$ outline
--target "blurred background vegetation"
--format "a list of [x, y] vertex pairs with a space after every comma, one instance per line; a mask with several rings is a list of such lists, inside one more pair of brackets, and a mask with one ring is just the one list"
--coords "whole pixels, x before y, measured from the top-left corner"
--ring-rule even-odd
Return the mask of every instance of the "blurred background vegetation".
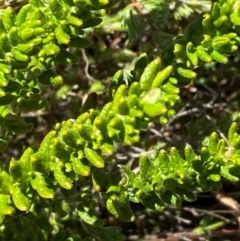
[[[99, 108], [108, 100], [110, 83], [111, 78], [117, 70], [123, 69], [126, 83], [131, 73], [131, 69], [139, 54], [145, 52], [150, 55], [157, 56], [172, 44], [172, 40], [185, 31], [187, 26], [200, 13], [210, 11], [212, 1], [194, 0], [123, 0], [117, 2], [111, 9], [99, 11], [98, 15], [103, 18], [103, 22], [97, 27], [88, 29], [87, 35], [92, 42], [91, 46], [85, 49], [71, 49], [81, 57], [80, 63], [69, 66], [58, 66], [55, 71], [64, 77], [64, 85], [56, 87], [42, 87], [43, 96], [50, 102], [46, 109], [36, 112], [22, 113], [22, 117], [33, 126], [33, 130], [23, 135], [13, 136], [9, 146], [0, 157], [1, 162], [6, 162], [12, 157], [19, 157], [27, 145], [37, 147], [45, 135], [58, 122], [71, 118], [75, 118], [82, 112], [92, 107]], [[217, 131], [223, 138], [232, 121], [240, 122], [239, 101], [240, 89], [239, 72], [240, 60], [238, 55], [231, 58], [227, 65], [213, 64], [204, 64], [197, 69], [198, 77], [189, 85], [181, 89], [181, 100], [176, 107], [176, 115], [164, 126], [154, 122], [149, 129], [142, 132], [141, 142], [131, 147], [116, 146], [117, 152], [113, 163], [128, 163], [133, 169], [137, 164], [138, 158], [141, 153], [162, 149], [167, 149], [172, 146], [182, 149], [188, 142], [197, 152], [200, 145], [207, 142], [206, 137], [213, 131]], [[233, 240], [228, 238], [228, 230], [237, 229], [239, 221], [234, 210], [220, 200], [218, 194], [205, 193], [198, 195], [197, 201], [191, 204], [186, 203], [180, 208], [169, 207], [161, 213], [147, 210], [141, 205], [132, 205], [138, 219], [133, 223], [124, 223], [111, 216], [103, 206], [99, 212], [101, 217], [105, 219], [108, 226], [119, 226], [128, 240], [198, 240], [197, 234], [206, 234], [206, 240]], [[87, 225], [72, 232], [72, 228], [77, 227], [79, 222], [77, 216], [73, 213], [65, 220], [58, 220], [68, 233], [74, 236], [74, 232], [93, 232]], [[222, 194], [232, 201], [240, 199], [239, 184], [232, 185], [227, 182], [223, 182]], [[11, 4], [17, 13], [21, 6], [28, 2], [24, 0], [2, 1], [0, 3], [0, 11]], [[217, 238], [208, 238], [208, 234], [215, 230], [221, 231], [212, 232]], [[125, 239], [119, 236], [119, 240]]]

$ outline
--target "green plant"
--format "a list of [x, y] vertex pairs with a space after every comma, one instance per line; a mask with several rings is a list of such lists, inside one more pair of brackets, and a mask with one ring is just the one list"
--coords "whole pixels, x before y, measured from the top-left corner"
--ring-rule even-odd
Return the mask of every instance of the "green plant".
[[[233, 123], [229, 129], [227, 138], [220, 138], [215, 131], [209, 136], [207, 145], [202, 147], [199, 155], [187, 144], [183, 151], [173, 147], [168, 150], [158, 150], [140, 156], [138, 167], [134, 170], [123, 163], [119, 163], [114, 159], [118, 145], [130, 146], [141, 141], [141, 135], [156, 119], [163, 127], [175, 115], [176, 107], [180, 101], [179, 88], [189, 84], [197, 75], [196, 69], [207, 63], [217, 62], [221, 64], [227, 64], [230, 56], [237, 55], [240, 39], [239, 35], [240, 29], [240, 2], [231, 0], [214, 2], [210, 13], [202, 14], [162, 52], [161, 56], [154, 58], [143, 53], [137, 59], [129, 75], [125, 76], [122, 70], [117, 71], [112, 79], [109, 91], [109, 98], [98, 108], [93, 108], [94, 104], [85, 105], [84, 112], [75, 119], [69, 119], [57, 124], [45, 137], [37, 150], [29, 146], [18, 160], [13, 158], [1, 166], [0, 177], [0, 215], [2, 223], [0, 237], [5, 240], [45, 240], [93, 240], [90, 238], [82, 239], [78, 232], [62, 230], [64, 221], [69, 222], [77, 217], [81, 219], [84, 233], [100, 240], [111, 240], [118, 234], [118, 240], [125, 240], [116, 227], [106, 228], [95, 211], [101, 203], [116, 217], [126, 222], [133, 221], [135, 217], [129, 203], [140, 203], [153, 210], [162, 211], [166, 205], [180, 206], [183, 200], [195, 201], [195, 191], [216, 191], [220, 189], [222, 177], [234, 183], [239, 180], [240, 136], [237, 132], [237, 124]], [[84, 29], [98, 25], [101, 21], [102, 9], [112, 5], [106, 0], [64, 0], [37, 1], [30, 0], [28, 4], [23, 6], [16, 15], [10, 6], [4, 10], [0, 20], [0, 58], [1, 91], [0, 95], [1, 111], [1, 149], [5, 149], [12, 133], [18, 134], [28, 131], [30, 126], [21, 119], [21, 112], [40, 110], [48, 104], [42, 96], [42, 85], [58, 85], [63, 81], [61, 76], [54, 72], [54, 68], [60, 64], [69, 65], [77, 62], [78, 58], [71, 52], [72, 48], [83, 48], [89, 46], [90, 42], [84, 34]], [[26, 231], [30, 222], [34, 227], [34, 233]]]

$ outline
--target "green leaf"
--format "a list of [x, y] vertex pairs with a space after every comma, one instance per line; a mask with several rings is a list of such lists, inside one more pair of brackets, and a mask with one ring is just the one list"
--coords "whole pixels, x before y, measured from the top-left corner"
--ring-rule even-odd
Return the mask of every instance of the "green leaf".
[[65, 189], [69, 190], [72, 189], [73, 186], [72, 181], [69, 177], [66, 176], [64, 172], [60, 166], [57, 166], [54, 170], [54, 176], [59, 185]]
[[191, 62], [193, 66], [197, 66], [198, 64], [198, 56], [197, 52], [193, 46], [193, 43], [192, 42], [188, 42], [186, 46], [186, 52], [187, 56]]
[[185, 157], [187, 162], [191, 162], [195, 160], [197, 156], [194, 151], [190, 145], [186, 145], [184, 149], [184, 151]]
[[76, 153], [72, 153], [70, 159], [71, 162], [73, 167], [74, 172], [79, 175], [84, 176], [89, 176], [91, 173], [91, 168], [90, 164], [87, 160], [83, 158], [78, 156], [77, 158]]
[[158, 56], [158, 58], [156, 58], [147, 65], [144, 70], [140, 78], [140, 87], [142, 90], [146, 90], [150, 89], [151, 86], [158, 72], [161, 65], [161, 60]]
[[176, 206], [180, 206], [182, 202], [182, 201], [178, 195], [170, 191], [166, 191], [162, 196], [161, 194], [161, 199], [166, 203], [170, 205]]
[[17, 48], [13, 48], [11, 51], [14, 58], [19, 61], [23, 62], [27, 62], [29, 59], [28, 55], [21, 53]]
[[167, 111], [167, 109], [165, 105], [161, 103], [146, 103], [145, 105], [144, 103], [143, 109], [144, 113], [150, 117], [154, 117], [165, 114]]
[[4, 10], [2, 18], [3, 24], [7, 32], [8, 31], [14, 26], [14, 12], [12, 8], [10, 7], [8, 7]]
[[147, 65], [148, 61], [148, 57], [146, 53], [142, 53], [137, 59], [135, 63], [133, 74], [136, 80], [139, 81], [142, 74], [144, 70]]
[[31, 202], [29, 198], [27, 197], [26, 193], [22, 190], [21, 189], [18, 185], [14, 185], [13, 187], [12, 185], [12, 191], [11, 189], [12, 194], [12, 198], [15, 205], [18, 209], [22, 211], [26, 211], [30, 208]]
[[99, 25], [102, 21], [102, 19], [100, 18], [95, 17], [97, 18], [90, 18], [83, 22], [82, 28], [85, 29], [83, 28], [88, 28], [93, 27]]
[[181, 67], [177, 68], [177, 72], [180, 73], [178, 74], [186, 78], [193, 79], [191, 78], [196, 78], [196, 76], [197, 74], [193, 71], [192, 70]]
[[68, 12], [67, 18], [66, 18], [70, 24], [74, 25], [78, 27], [81, 27], [83, 25], [83, 21], [76, 16], [76, 14], [70, 12], [69, 14]]
[[34, 150], [30, 147], [26, 149], [22, 155], [19, 161], [14, 161], [16, 160], [12, 159], [9, 166], [9, 171], [13, 178], [15, 182], [25, 182], [28, 177], [30, 172], [32, 171], [31, 164], [30, 159], [31, 161], [31, 156], [34, 152]]
[[100, 192], [106, 190], [108, 185], [109, 179], [108, 180], [108, 175], [101, 169], [95, 169], [92, 174], [92, 180], [94, 189], [98, 192]]
[[231, 170], [230, 168], [226, 166], [222, 166], [221, 169], [220, 173], [223, 177], [231, 182], [238, 182], [239, 180], [240, 179], [236, 176], [231, 174]]
[[31, 180], [31, 184], [34, 190], [35, 189], [41, 197], [46, 198], [53, 198], [54, 196], [54, 190], [51, 188], [49, 188], [49, 183], [46, 182], [46, 178], [42, 175], [39, 172], [33, 180]]
[[1, 205], [0, 214], [0, 223], [2, 223], [5, 215], [9, 215], [13, 214], [14, 210], [13, 206], [12, 208], [12, 203], [9, 195], [0, 194], [0, 207]]
[[23, 6], [22, 6], [17, 15], [16, 19], [16, 23], [19, 28], [26, 20], [28, 14], [32, 12], [33, 8], [32, 4], [27, 4]]
[[215, 155], [217, 152], [217, 148], [219, 139], [218, 138], [218, 134], [215, 132], [211, 134], [209, 138], [208, 148], [209, 152], [211, 155]]
[[183, 196], [183, 199], [189, 202], [193, 202], [196, 201], [197, 197], [195, 193], [191, 190], [190, 190], [186, 187], [177, 187], [175, 190], [176, 194], [177, 192], [182, 198]]
[[104, 161], [102, 157], [94, 150], [90, 148], [86, 147], [84, 149], [84, 153], [86, 157], [92, 164], [93, 165], [98, 168], [103, 168], [105, 164], [104, 165]]
[[56, 37], [58, 41], [59, 44], [69, 44], [70, 40], [70, 37], [60, 26], [56, 28], [55, 31]]
[[212, 61], [212, 59], [211, 55], [208, 54], [204, 47], [200, 45], [200, 46], [197, 47], [197, 53], [199, 57], [203, 62], [207, 62], [208, 63]]
[[77, 212], [81, 219], [85, 222], [92, 225], [97, 225], [100, 220], [98, 218], [96, 214], [89, 206], [85, 206], [84, 203], [80, 203], [77, 207]]
[[215, 60], [220, 63], [224, 64], [228, 63], [228, 59], [227, 57], [216, 50], [213, 50], [211, 54], [211, 55], [213, 58]]
[[160, 87], [163, 82], [172, 74], [173, 70], [173, 67], [174, 66], [170, 65], [168, 66], [162, 70], [158, 72], [158, 73], [154, 79], [153, 78], [152, 87], [154, 88], [156, 87]]
[[236, 122], [233, 122], [230, 127], [228, 133], [228, 139], [231, 145], [233, 143], [235, 138], [234, 139], [235, 135], [236, 133], [237, 135], [238, 125]]
[[9, 32], [8, 34], [9, 38], [9, 40], [12, 46], [16, 46], [18, 43], [19, 39], [18, 28], [16, 27], [12, 27]]
[[150, 192], [144, 193], [140, 196], [141, 200], [144, 205], [152, 210], [162, 211], [163, 210], [165, 206], [163, 202], [161, 200], [156, 194], [156, 193], [152, 191]]
[[108, 211], [114, 215], [116, 217], [126, 222], [133, 222], [135, 218], [132, 210], [128, 201], [129, 200], [127, 200], [115, 195], [112, 195], [107, 201], [107, 203], [106, 203]]
[[153, 161], [152, 163], [148, 156], [142, 155], [139, 160], [139, 164], [141, 176], [145, 178], [146, 179], [151, 179], [153, 175], [153, 174], [155, 171], [153, 164]]

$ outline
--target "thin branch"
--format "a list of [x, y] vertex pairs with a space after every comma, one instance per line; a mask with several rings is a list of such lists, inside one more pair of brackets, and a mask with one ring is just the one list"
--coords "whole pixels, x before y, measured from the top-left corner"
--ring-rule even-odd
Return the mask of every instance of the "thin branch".
[[193, 214], [193, 216], [201, 216], [203, 214], [208, 214], [208, 215], [216, 218], [222, 220], [227, 223], [231, 223], [233, 221], [231, 220], [226, 218], [221, 215], [218, 214], [212, 211], [205, 210], [201, 209], [193, 208], [185, 207], [181, 209], [188, 212], [189, 212]]
[[89, 73], [89, 68], [90, 64], [89, 66], [89, 61], [86, 55], [86, 53], [84, 49], [81, 49], [81, 51], [83, 58], [85, 62], [85, 66], [84, 70], [85, 74], [88, 79], [90, 83], [88, 84], [93, 84], [91, 83], [95, 81], [95, 80]]

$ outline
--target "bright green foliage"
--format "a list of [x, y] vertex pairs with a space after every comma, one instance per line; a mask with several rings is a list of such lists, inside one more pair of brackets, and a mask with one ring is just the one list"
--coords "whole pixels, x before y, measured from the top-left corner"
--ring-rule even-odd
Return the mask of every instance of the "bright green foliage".
[[[140, 201], [150, 208], [163, 206], [165, 202], [166, 202], [172, 205], [180, 205], [183, 200], [192, 201], [196, 198], [194, 194], [194, 190], [203, 191], [217, 191], [221, 186], [221, 178], [224, 178], [232, 182], [235, 182], [239, 180], [238, 172], [240, 167], [239, 158], [239, 152], [235, 148], [235, 144], [239, 139], [239, 135], [236, 131], [236, 123], [233, 123], [229, 131], [229, 143], [218, 137], [217, 133], [213, 133], [209, 138], [208, 146], [202, 148], [200, 155], [195, 154], [190, 146], [186, 146], [184, 150], [184, 159], [179, 153], [176, 148], [171, 148], [168, 154], [165, 150], [161, 150], [155, 159], [151, 159], [146, 156], [141, 156], [139, 165], [141, 170], [139, 174], [134, 176], [128, 176], [129, 178], [127, 188], [123, 184], [121, 187], [121, 193], [127, 190], [134, 190], [133, 193], [128, 193], [129, 196], [133, 195], [139, 195]], [[149, 195], [153, 195], [152, 192], [156, 192], [157, 195], [159, 195], [154, 204], [146, 202], [142, 198]]]
[[[158, 88], [151, 88], [148, 90], [142, 91], [135, 81], [130, 85], [131, 93], [125, 85], [120, 85], [113, 95], [113, 100], [105, 105], [101, 111], [91, 109], [81, 115], [75, 120], [69, 120], [57, 125], [55, 129], [48, 133], [42, 142], [39, 149], [36, 153], [30, 148], [27, 149], [19, 161], [11, 160], [9, 167], [9, 173], [12, 178], [12, 186], [16, 182], [25, 187], [31, 186], [43, 198], [53, 198], [54, 193], [52, 188], [56, 181], [63, 189], [72, 189], [74, 180], [78, 180], [78, 176], [88, 176], [93, 167], [102, 168], [106, 165], [102, 157], [104, 153], [111, 155], [114, 142], [124, 143], [130, 145], [136, 142], [140, 139], [140, 129], [147, 126], [150, 121], [155, 117], [163, 116], [167, 118], [167, 113], [178, 99], [178, 88], [169, 82]], [[93, 182], [94, 188], [98, 191], [105, 189], [110, 185], [107, 180], [104, 173], [102, 174], [96, 169], [93, 173]], [[13, 196], [14, 203], [18, 209], [24, 210], [29, 208], [29, 199], [23, 198], [21, 203], [19, 203], [17, 197], [21, 195], [25, 197], [20, 188], [15, 187], [16, 191], [9, 191]], [[122, 204], [116, 204], [118, 201], [114, 198], [109, 201], [109, 206], [121, 205], [124, 211], [126, 207], [127, 200], [121, 200]], [[150, 68], [152, 63], [151, 61], [145, 68]], [[53, 176], [50, 178], [46, 177], [50, 172]], [[118, 207], [113, 213], [120, 212]], [[125, 220], [129, 219], [125, 216]]]
[[[31, 111], [44, 108], [48, 103], [42, 100], [38, 83], [46, 85], [57, 85], [61, 84], [63, 80], [61, 76], [57, 76], [51, 69], [60, 64], [70, 64], [78, 62], [78, 57], [67, 51], [65, 45], [81, 47], [85, 47], [91, 44], [84, 36], [84, 29], [99, 24], [99, 19], [94, 17], [94, 11], [98, 11], [102, 7], [106, 7], [111, 3], [108, 1], [92, 3], [88, 1], [72, 1], [52, 0], [47, 3], [43, 1], [29, 1], [29, 4], [24, 5], [16, 15], [10, 6], [5, 9], [0, 17], [0, 81], [1, 92], [0, 97], [0, 106], [8, 105], [8, 109], [14, 106], [14, 113], [18, 113], [22, 111]], [[17, 122], [13, 120], [3, 121], [7, 118], [1, 114], [1, 127], [14, 133], [15, 131], [10, 125], [16, 126]], [[26, 132], [29, 128], [21, 129], [21, 124], [18, 132]], [[83, 10], [89, 17], [85, 20], [82, 15]]]
[[[141, 54], [126, 81], [122, 69], [113, 76], [110, 92], [109, 101], [99, 109], [88, 109], [75, 119], [70, 119], [56, 124], [55, 129], [49, 132], [43, 140], [38, 150], [27, 148], [19, 160], [12, 159], [9, 164], [5, 164], [0, 171], [0, 220], [4, 222], [4, 216], [13, 215], [14, 210], [23, 214], [22, 226], [26, 225], [30, 219], [40, 227], [37, 240], [48, 240], [41, 231], [51, 232], [52, 226], [47, 215], [38, 216], [41, 203], [55, 211], [58, 217], [63, 218], [72, 210], [86, 225], [89, 229], [104, 230], [95, 209], [100, 198], [110, 213], [126, 222], [132, 222], [135, 218], [130, 202], [141, 203], [150, 209], [161, 211], [167, 204], [178, 206], [184, 201], [195, 201], [195, 191], [217, 191], [221, 186], [222, 177], [234, 183], [239, 180], [240, 161], [240, 136], [235, 122], [230, 128], [227, 140], [223, 139], [215, 132], [209, 136], [207, 145], [202, 147], [200, 153], [196, 154], [188, 144], [182, 153], [173, 146], [169, 151], [161, 150], [154, 157], [142, 154], [139, 159], [139, 172], [135, 173], [128, 166], [118, 165], [120, 174], [116, 178], [109, 174], [109, 157], [114, 155], [116, 144], [130, 146], [141, 140], [141, 132], [157, 119], [163, 126], [174, 115], [176, 103], [180, 100], [179, 87], [187, 84], [198, 75], [194, 69], [203, 63], [218, 62], [225, 65], [228, 61], [228, 55], [235, 54], [240, 43], [239, 33], [240, 17], [239, 12], [240, 6], [239, 1], [228, 0], [215, 2], [210, 13], [201, 16], [187, 28], [186, 33], [176, 38], [171, 46], [159, 56], [153, 59], [145, 54]], [[84, 37], [83, 29], [100, 23], [101, 19], [94, 16], [94, 11], [108, 6], [110, 1], [98, 0], [64, 0], [38, 1], [32, 0], [15, 15], [10, 7], [6, 9], [0, 19], [0, 45], [1, 49], [0, 70], [0, 112], [1, 127], [20, 133], [30, 128], [19, 120], [18, 112], [42, 109], [46, 104], [38, 90], [38, 84], [49, 85], [56, 85], [62, 82], [62, 77], [55, 75], [51, 69], [59, 64], [71, 64], [79, 61], [64, 46], [85, 47], [91, 44]], [[86, 179], [90, 184], [84, 189], [78, 190], [75, 185]], [[56, 199], [60, 191], [70, 203]], [[1, 139], [0, 146], [2, 150], [7, 144], [6, 140]], [[103, 230], [102, 236], [110, 238]], [[14, 88], [7, 89], [11, 83]]]

